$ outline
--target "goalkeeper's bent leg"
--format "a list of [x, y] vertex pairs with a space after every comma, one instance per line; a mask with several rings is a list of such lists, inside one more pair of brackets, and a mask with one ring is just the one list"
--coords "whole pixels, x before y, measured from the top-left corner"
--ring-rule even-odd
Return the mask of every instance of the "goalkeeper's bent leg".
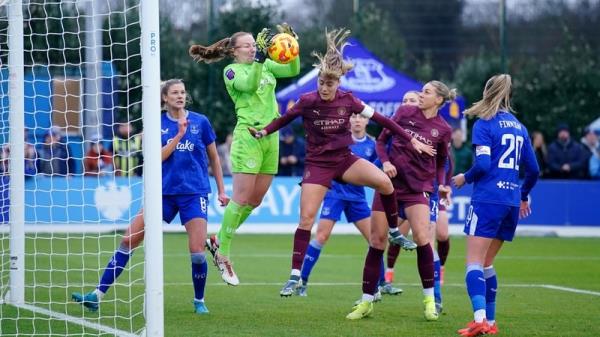
[[223, 217], [223, 221], [220, 229], [218, 234], [219, 244], [219, 254], [229, 257], [230, 253], [231, 242], [235, 231], [238, 226], [241, 217], [241, 213], [243, 206], [239, 205], [235, 201], [231, 200], [228, 204], [225, 210]]

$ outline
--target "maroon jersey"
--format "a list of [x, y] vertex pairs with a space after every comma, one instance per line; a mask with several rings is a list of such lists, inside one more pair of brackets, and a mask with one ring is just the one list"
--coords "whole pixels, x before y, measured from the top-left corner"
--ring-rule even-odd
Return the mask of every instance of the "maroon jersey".
[[397, 175], [393, 180], [395, 187], [400, 189], [417, 193], [424, 192], [433, 192], [433, 181], [435, 177], [442, 183], [445, 179], [445, 163], [448, 156], [448, 146], [451, 135], [451, 128], [448, 124], [440, 115], [427, 119], [420, 108], [412, 106], [400, 106], [392, 118], [408, 135], [436, 149], [437, 155], [433, 157], [424, 153], [420, 154], [412, 148], [411, 143], [397, 137], [393, 137], [389, 153], [386, 151], [389, 138], [393, 135], [388, 129], [384, 129], [377, 141], [377, 153], [382, 163], [389, 161], [397, 168]]
[[365, 104], [350, 93], [338, 90], [335, 97], [332, 101], [323, 101], [316, 91], [302, 95], [298, 101], [282, 116], [264, 128], [269, 134], [276, 131], [289, 123], [298, 116], [302, 116], [304, 128], [306, 135], [306, 156], [305, 161], [308, 165], [312, 163], [321, 165], [336, 166], [336, 159], [350, 153], [349, 145], [353, 144], [350, 123], [350, 115], [361, 113], [365, 108]]

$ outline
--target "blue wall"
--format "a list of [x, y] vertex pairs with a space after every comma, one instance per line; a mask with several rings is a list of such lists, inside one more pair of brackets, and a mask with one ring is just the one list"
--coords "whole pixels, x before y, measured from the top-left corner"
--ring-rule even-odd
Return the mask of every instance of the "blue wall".
[[[132, 216], [136, 214], [142, 203], [142, 194], [143, 186], [141, 178], [105, 178], [101, 179], [76, 177], [62, 178], [35, 177], [26, 181], [26, 222], [34, 224], [66, 223], [115, 224], [127, 223]], [[521, 221], [521, 225], [571, 225], [600, 226], [600, 220], [598, 208], [600, 197], [600, 183], [585, 181], [540, 181], [531, 194], [531, 199], [533, 212], [531, 216]], [[290, 178], [276, 177], [262, 204], [247, 221], [247, 223], [266, 224], [294, 224], [298, 222], [300, 190], [299, 178]], [[470, 186], [454, 192], [454, 204], [450, 210], [450, 223], [463, 223], [467, 212], [470, 200]], [[209, 224], [220, 224], [223, 210], [213, 194], [209, 207]], [[231, 179], [225, 179], [226, 187], [231, 195]], [[4, 188], [0, 193], [3, 203], [7, 196]], [[2, 218], [6, 221], [6, 212]]]

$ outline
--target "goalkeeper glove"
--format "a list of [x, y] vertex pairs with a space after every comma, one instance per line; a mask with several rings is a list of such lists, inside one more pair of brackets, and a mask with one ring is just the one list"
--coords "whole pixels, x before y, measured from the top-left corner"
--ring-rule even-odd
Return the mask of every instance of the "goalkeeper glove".
[[277, 25], [277, 29], [279, 32], [280, 33], [285, 33], [290, 35], [296, 39], [297, 40], [299, 39], [298, 35], [296, 33], [293, 29], [289, 24], [284, 22], [280, 25]]
[[257, 34], [256, 39], [256, 46], [257, 50], [255, 56], [255, 61], [260, 63], [264, 62], [268, 54], [268, 50], [272, 44], [272, 38], [273, 36], [269, 28], [263, 28], [260, 33]]

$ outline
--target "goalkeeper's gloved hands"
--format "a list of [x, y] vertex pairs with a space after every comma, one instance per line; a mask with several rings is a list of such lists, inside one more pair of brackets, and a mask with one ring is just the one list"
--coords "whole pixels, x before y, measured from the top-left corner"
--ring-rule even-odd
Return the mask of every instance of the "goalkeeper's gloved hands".
[[272, 34], [270, 29], [264, 28], [256, 35], [256, 46], [257, 50], [255, 56], [255, 61], [260, 63], [264, 62], [268, 54], [268, 49], [271, 47], [273, 34]]
[[277, 29], [279, 33], [285, 33], [290, 35], [296, 39], [297, 40], [299, 39], [298, 35], [296, 33], [293, 29], [289, 24], [284, 22], [280, 25], [277, 25]]

